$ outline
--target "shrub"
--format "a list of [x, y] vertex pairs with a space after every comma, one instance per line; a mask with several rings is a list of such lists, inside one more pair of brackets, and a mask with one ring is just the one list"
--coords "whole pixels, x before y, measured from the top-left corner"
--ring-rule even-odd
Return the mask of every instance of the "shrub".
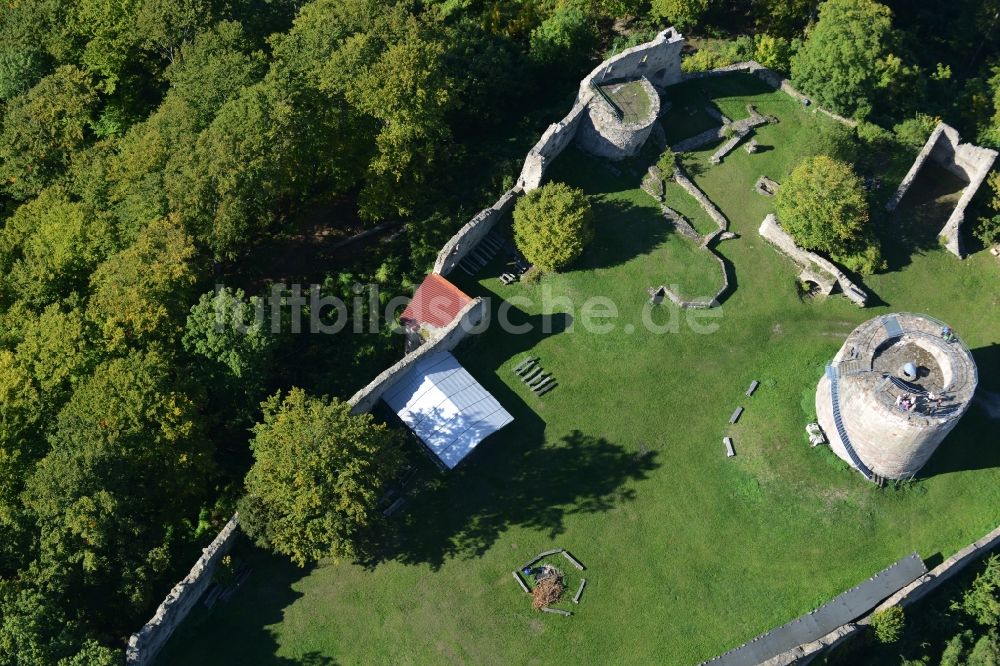
[[517, 203], [513, 214], [514, 222], [514, 237], [518, 248], [530, 262], [544, 271], [554, 271], [566, 266], [579, 257], [592, 236], [590, 204], [581, 190], [572, 188], [562, 183], [549, 183], [529, 193]]
[[666, 181], [672, 178], [674, 174], [676, 166], [676, 155], [668, 146], [661, 154], [657, 161], [656, 167], [660, 170], [662, 179]]
[[973, 231], [974, 235], [985, 247], [989, 247], [995, 243], [1000, 242], [1000, 215], [996, 215], [989, 217], [981, 217]]
[[571, 63], [584, 56], [593, 47], [596, 40], [587, 18], [581, 9], [572, 6], [557, 10], [557, 11], [532, 31], [530, 38], [530, 57], [540, 64], [552, 66]]
[[1000, 555], [991, 555], [987, 561], [985, 569], [976, 577], [972, 584], [963, 594], [961, 600], [952, 603], [952, 609], [963, 611], [979, 624], [986, 626], [995, 626], [1000, 620]]
[[905, 628], [905, 615], [903, 610], [899, 605], [894, 605], [873, 615], [871, 622], [871, 626], [878, 641], [885, 644], [894, 643], [901, 637]]
[[927, 140], [937, 124], [937, 118], [924, 114], [917, 114], [915, 117], [898, 124], [892, 129], [898, 142], [902, 145], [915, 149], [921, 148]]
[[693, 72], [706, 71], [753, 59], [755, 52], [754, 42], [749, 36], [741, 36], [731, 41], [713, 41], [704, 43], [696, 52], [682, 59], [681, 67], [684, 72]]
[[814, 155], [824, 155], [838, 161], [850, 163], [856, 162], [859, 154], [859, 142], [854, 129], [837, 122], [824, 122], [820, 127], [818, 135], [812, 144], [812, 150]]
[[793, 51], [793, 44], [787, 38], [765, 34], [759, 34], [754, 37], [754, 46], [753, 59], [765, 67], [780, 72], [787, 73], [790, 68], [790, 61]]
[[852, 270], [868, 275], [882, 267], [882, 262], [877, 242], [869, 224], [869, 215], [866, 195], [861, 181], [848, 164], [821, 154], [805, 160], [794, 169], [775, 197], [775, 204], [781, 224], [801, 247], [826, 253]]

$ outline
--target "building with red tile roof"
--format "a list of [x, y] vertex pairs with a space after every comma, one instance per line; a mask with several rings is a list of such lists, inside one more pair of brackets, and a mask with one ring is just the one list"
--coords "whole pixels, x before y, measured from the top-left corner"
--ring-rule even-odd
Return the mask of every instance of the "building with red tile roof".
[[416, 291], [413, 298], [401, 316], [401, 323], [408, 329], [418, 329], [426, 326], [437, 329], [444, 328], [454, 320], [465, 306], [472, 302], [472, 299], [444, 277], [435, 273], [429, 273]]

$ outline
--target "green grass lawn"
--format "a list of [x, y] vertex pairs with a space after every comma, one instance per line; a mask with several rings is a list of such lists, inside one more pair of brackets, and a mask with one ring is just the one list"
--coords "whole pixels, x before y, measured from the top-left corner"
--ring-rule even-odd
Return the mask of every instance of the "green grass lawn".
[[[237, 553], [254, 567], [252, 576], [230, 601], [207, 615], [201, 607], [176, 634], [162, 660], [166, 664], [691, 663], [702, 661], [813, 608], [914, 550], [933, 565], [1000, 521], [1000, 454], [995, 425], [978, 406], [969, 411], [914, 484], [877, 490], [823, 448], [809, 448], [803, 430], [822, 369], [854, 326], [884, 312], [907, 310], [927, 313], [950, 323], [975, 353], [983, 390], [1000, 391], [1000, 263], [983, 252], [962, 261], [936, 247], [900, 245], [894, 271], [864, 281], [877, 305], [861, 311], [842, 297], [804, 301], [795, 294], [796, 268], [765, 243], [755, 231], [774, 201], [751, 191], [761, 172], [780, 182], [807, 150], [821, 118], [741, 77], [705, 81], [701, 90], [734, 119], [749, 100], [782, 121], [759, 129], [757, 140], [771, 149], [751, 156], [738, 149], [717, 167], [706, 168], [710, 149], [688, 157], [694, 179], [729, 219], [738, 239], [717, 245], [730, 266], [734, 288], [719, 310], [714, 334], [695, 333], [677, 310], [661, 305], [651, 316], [658, 325], [680, 316], [677, 332], [653, 333], [641, 324], [647, 289], [663, 269], [696, 290], [705, 284], [696, 253], [669, 255], [671, 237], [657, 223], [655, 202], [635, 190], [641, 169], [626, 165], [620, 177], [579, 158], [558, 160], [550, 175], [582, 187], [594, 198], [599, 229], [595, 244], [576, 268], [533, 284], [501, 285], [494, 273], [460, 283], [469, 293], [491, 297], [495, 316], [503, 299], [525, 297], [510, 314], [513, 322], [535, 324], [532, 334], [507, 335], [495, 327], [458, 348], [456, 355], [516, 418], [488, 441], [458, 470], [430, 478], [397, 521], [399, 532], [378, 559], [367, 564], [324, 563], [306, 572], [245, 546]], [[509, 571], [544, 549], [567, 547], [587, 565], [588, 588], [572, 619], [535, 613]], [[558, 378], [558, 388], [539, 399], [519, 382], [510, 369], [530, 353]], [[608, 297], [620, 315], [607, 335], [585, 331], [577, 308], [590, 296]], [[540, 307], [544, 295], [576, 305], [557, 305], [549, 316]], [[738, 457], [726, 459], [721, 439], [732, 435]], [[747, 408], [738, 425], [727, 425], [736, 405]], [[753, 378], [762, 384], [752, 399], [742, 394]]]
[[649, 113], [652, 103], [649, 95], [638, 80], [624, 82], [618, 82], [599, 86], [601, 90], [610, 98], [622, 113], [624, 123], [633, 123], [646, 118]]
[[718, 226], [690, 194], [674, 181], [666, 182], [664, 203], [687, 219], [698, 233], [705, 235], [718, 231]]

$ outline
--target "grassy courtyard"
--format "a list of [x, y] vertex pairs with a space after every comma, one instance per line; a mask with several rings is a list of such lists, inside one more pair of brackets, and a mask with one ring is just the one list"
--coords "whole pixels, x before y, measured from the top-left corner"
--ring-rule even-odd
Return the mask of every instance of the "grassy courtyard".
[[[694, 323], [718, 325], [714, 333], [697, 332], [683, 313], [663, 304], [649, 315], [668, 332], [651, 332], [642, 322], [648, 286], [675, 283], [697, 295], [718, 285], [718, 263], [704, 250], [665, 228], [656, 203], [638, 189], [642, 163], [622, 165], [619, 175], [578, 154], [562, 156], [550, 177], [582, 188], [593, 198], [597, 239], [575, 269], [530, 284], [502, 285], [494, 273], [458, 283], [471, 294], [491, 297], [495, 316], [502, 302], [519, 297], [509, 319], [534, 326], [530, 333], [510, 336], [495, 326], [455, 351], [464, 365], [516, 418], [460, 468], [444, 475], [431, 474], [397, 520], [398, 533], [376, 562], [326, 563], [305, 571], [243, 545], [237, 554], [253, 566], [253, 574], [232, 600], [208, 613], [200, 607], [175, 636], [161, 661], [168, 664], [647, 663], [690, 664], [706, 659], [807, 611], [914, 550], [932, 566], [995, 525], [1000, 518], [1000, 446], [984, 409], [972, 408], [914, 484], [877, 490], [824, 449], [810, 449], [802, 432], [822, 368], [854, 325], [888, 311], [922, 311], [949, 322], [975, 353], [983, 390], [1000, 391], [1000, 264], [983, 251], [961, 262], [932, 244], [901, 239], [891, 249], [892, 271], [863, 281], [876, 305], [861, 311], [842, 297], [802, 301], [795, 291], [796, 268], [766, 244], [755, 231], [773, 203], [751, 189], [761, 173], [780, 182], [804, 155], [824, 119], [748, 77], [734, 76], [679, 86], [668, 119], [684, 116], [687, 101], [712, 102], [733, 120], [744, 117], [747, 102], [781, 119], [755, 134], [764, 151], [750, 156], [739, 148], [716, 167], [706, 162], [714, 146], [687, 157], [688, 172], [729, 219], [739, 238], [717, 245], [728, 266], [732, 288], [718, 311]], [[572, 619], [535, 613], [509, 572], [540, 551], [557, 547], [569, 549], [587, 565], [587, 590]], [[529, 353], [556, 377], [560, 386], [539, 399], [510, 370]], [[579, 307], [593, 295], [611, 299], [620, 314], [607, 334], [584, 330]], [[720, 439], [733, 436], [738, 457], [726, 459]], [[726, 423], [737, 404], [747, 409], [737, 426]], [[742, 393], [753, 378], [762, 388], [749, 400]], [[899, 180], [886, 175], [885, 197]]]
[[649, 113], [652, 103], [649, 95], [638, 80], [619, 82], [600, 86], [601, 90], [608, 96], [621, 112], [623, 123], [634, 123], [646, 118]]

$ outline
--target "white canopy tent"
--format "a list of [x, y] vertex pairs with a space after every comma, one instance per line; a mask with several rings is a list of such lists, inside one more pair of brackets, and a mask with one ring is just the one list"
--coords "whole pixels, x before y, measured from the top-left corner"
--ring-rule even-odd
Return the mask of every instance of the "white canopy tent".
[[436, 352], [418, 360], [404, 377], [383, 395], [384, 400], [441, 461], [447, 468], [452, 469], [484, 439], [512, 421], [513, 417], [464, 369], [453, 355], [447, 352]]

